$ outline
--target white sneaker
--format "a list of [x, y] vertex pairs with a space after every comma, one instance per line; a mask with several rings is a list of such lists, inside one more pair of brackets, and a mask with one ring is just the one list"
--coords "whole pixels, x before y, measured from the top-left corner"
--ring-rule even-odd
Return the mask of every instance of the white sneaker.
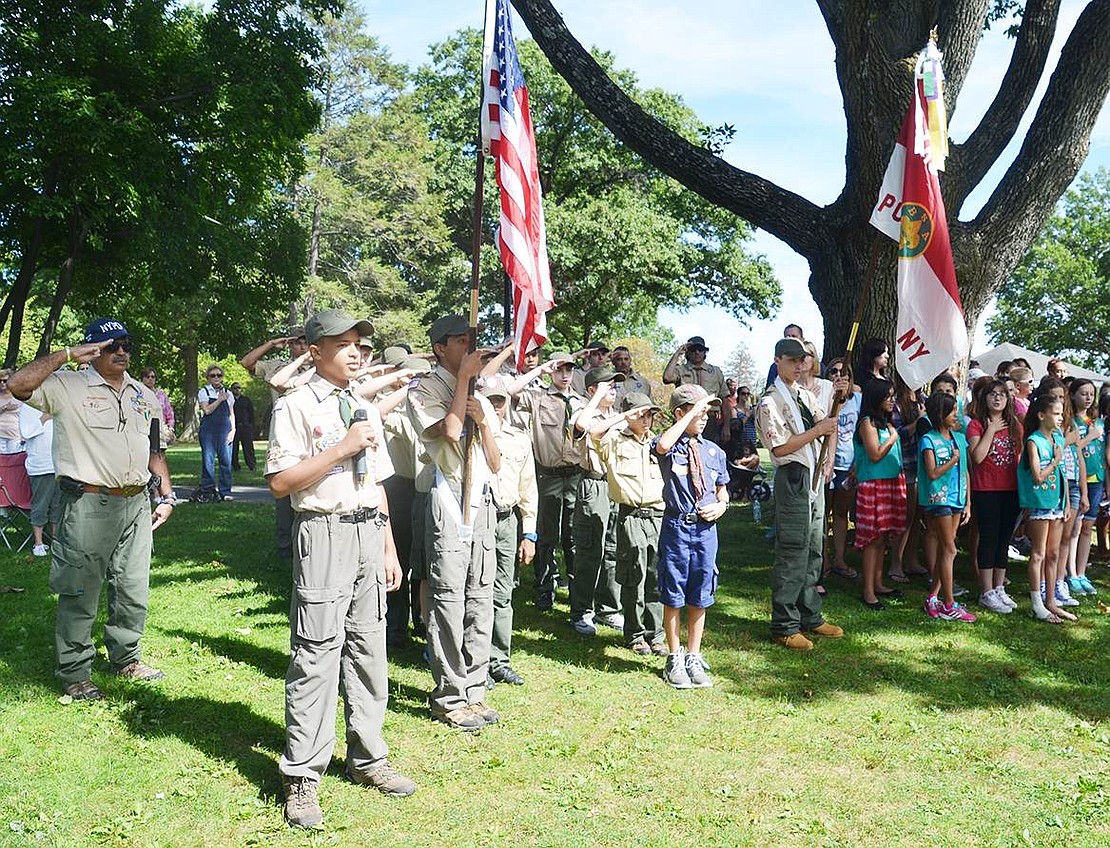
[[1011, 596], [1009, 596], [1004, 587], [1000, 586], [995, 589], [994, 591], [997, 598], [1009, 606], [1011, 610], [1016, 609], [1018, 605]]
[[993, 612], [1001, 614], [1010, 614], [1013, 610], [998, 596], [996, 588], [979, 595], [979, 605]]
[[624, 629], [624, 618], [622, 614], [618, 612], [601, 616], [596, 619], [596, 622], [608, 627], [621, 631]]
[[1080, 602], [1071, 596], [1066, 581], [1061, 580], [1055, 582], [1055, 598], [1058, 606], [1069, 607], [1080, 606]]
[[36, 557], [45, 557], [49, 555], [50, 551], [49, 547], [45, 544], [33, 545], [32, 551], [32, 555]]

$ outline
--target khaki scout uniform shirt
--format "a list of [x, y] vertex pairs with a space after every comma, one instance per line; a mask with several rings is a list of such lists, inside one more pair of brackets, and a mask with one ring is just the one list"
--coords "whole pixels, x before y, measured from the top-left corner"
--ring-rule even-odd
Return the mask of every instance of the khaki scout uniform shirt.
[[[581, 441], [566, 434], [571, 427], [570, 419], [586, 405], [586, 400], [573, 391], [566, 397], [551, 386], [542, 392], [522, 394], [519, 398], [519, 406], [522, 412], [530, 413], [530, 431], [537, 464], [544, 467], [580, 466], [584, 459], [584, 449]], [[566, 400], [569, 396], [570, 407], [569, 416]]]
[[662, 477], [657, 455], [651, 449], [652, 433], [646, 433], [643, 442], [624, 425], [609, 431], [599, 440], [594, 440], [598, 454], [606, 469], [610, 500], [616, 503], [638, 508], [664, 509]]
[[384, 419], [387, 449], [397, 474], [415, 481], [417, 492], [429, 493], [434, 483], [434, 466], [411, 421], [408, 397]]
[[618, 404], [620, 400], [626, 393], [633, 392], [640, 392], [651, 398], [651, 382], [636, 372], [632, 371], [626, 375], [626, 380], [615, 384], [617, 390], [616, 401]]
[[696, 368], [688, 362], [684, 361], [675, 365], [676, 380], [675, 386], [694, 384], [702, 386], [710, 396], [725, 397], [729, 394], [724, 374], [719, 367], [705, 363], [700, 367]]
[[[816, 464], [820, 449], [820, 440], [816, 440], [792, 453], [781, 457], [774, 454], [773, 448], [785, 443], [793, 436], [805, 432], [804, 423], [799, 427], [788, 399], [772, 384], [760, 398], [756, 412], [757, 431], [761, 441], [771, 454], [772, 463], [777, 467], [794, 462], [802, 464], [812, 471]], [[799, 397], [811, 411], [815, 423], [826, 417], [827, 412], [814, 395], [795, 383]]]
[[[270, 389], [272, 405], [285, 391], [279, 390], [270, 383], [270, 378], [277, 372], [288, 365], [293, 359], [288, 358], [284, 359], [266, 359], [255, 364], [254, 376], [265, 381]], [[296, 374], [300, 375], [314, 367], [310, 358], [297, 370]]]
[[[317, 374], [309, 382], [286, 393], [275, 404], [271, 425], [271, 433], [265, 472], [267, 476], [292, 468], [303, 460], [321, 453], [341, 442], [348, 431], [340, 412], [338, 387]], [[380, 415], [374, 406], [347, 391], [352, 410], [363, 407], [377, 438], [376, 448], [366, 450], [367, 477], [362, 486], [357, 486], [354, 474], [355, 456], [333, 466], [318, 482], [290, 495], [293, 509], [299, 511], [342, 514], [365, 508], [381, 507], [381, 496], [378, 484], [394, 474], [394, 469], [387, 453]]]
[[501, 455], [501, 468], [493, 480], [494, 500], [500, 512], [519, 506], [522, 522], [522, 533], [536, 533], [538, 494], [534, 456], [531, 440], [526, 432], [508, 423], [504, 423], [496, 438]]
[[[455, 376], [438, 364], [432, 371], [420, 377], [418, 384], [409, 390], [408, 404], [410, 420], [435, 467], [439, 469], [448, 482], [461, 484], [463, 468], [463, 438], [456, 443], [440, 435], [429, 434], [428, 430], [444, 419], [452, 403], [457, 382]], [[495, 434], [499, 428], [499, 418], [487, 399], [476, 393], [476, 398], [482, 406], [486, 421]], [[472, 450], [481, 450], [481, 436], [480, 430], [474, 434]]]
[[83, 371], [60, 371], [52, 373], [26, 402], [33, 407], [54, 416], [55, 430], [52, 453], [56, 474], [94, 485], [115, 488], [145, 484], [150, 477], [150, 428], [152, 420], [159, 420], [160, 448], [166, 448], [168, 435], [160, 401], [151, 390], [125, 373], [121, 392], [117, 392], [93, 366]]

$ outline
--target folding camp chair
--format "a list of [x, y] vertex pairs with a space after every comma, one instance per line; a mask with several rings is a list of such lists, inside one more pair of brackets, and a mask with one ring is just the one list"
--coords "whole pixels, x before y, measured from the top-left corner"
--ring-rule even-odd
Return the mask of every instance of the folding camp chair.
[[[0, 539], [9, 550], [22, 551], [31, 541], [33, 537], [30, 524], [31, 492], [30, 480], [25, 467], [26, 452], [20, 452], [9, 454], [0, 454]], [[9, 538], [9, 533], [14, 533], [16, 542], [22, 536], [22, 541], [17, 547], [13, 545], [13, 539]]]

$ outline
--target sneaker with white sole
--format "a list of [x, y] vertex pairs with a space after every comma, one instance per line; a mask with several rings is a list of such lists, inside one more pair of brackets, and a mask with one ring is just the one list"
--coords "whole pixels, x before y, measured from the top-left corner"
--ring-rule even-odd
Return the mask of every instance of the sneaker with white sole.
[[1013, 610], [1003, 601], [999, 597], [996, 589], [992, 589], [979, 595], [979, 605], [993, 612], [1001, 614], [1010, 614]]
[[953, 597], [961, 597], [968, 594], [968, 589], [958, 584], [954, 584], [953, 589]]
[[975, 622], [977, 617], [957, 602], [953, 601], [952, 605], [940, 604], [938, 610], [938, 618], [948, 621]]
[[1000, 586], [995, 589], [996, 596], [1004, 603], [1009, 606], [1011, 610], [1016, 609], [1018, 606], [1017, 602], [1007, 593], [1004, 586]]
[[1085, 593], [1089, 595], [1097, 595], [1098, 591], [1091, 581], [1085, 575], [1079, 578], [1083, 585]]
[[50, 548], [45, 544], [33, 545], [32, 554], [35, 557], [47, 557], [50, 553]]
[[621, 613], [617, 612], [599, 616], [595, 619], [597, 624], [599, 624], [623, 632], [624, 626], [624, 618]]
[[700, 653], [687, 653], [685, 656], [685, 668], [689, 679], [693, 687], [698, 688], [708, 688], [713, 686], [713, 681], [706, 672], [709, 668], [708, 664], [705, 662]]
[[1073, 596], [1087, 594], [1079, 577], [1066, 577], [1066, 583], [1069, 594]]
[[587, 618], [572, 619], [571, 625], [575, 632], [584, 636], [595, 636], [597, 632], [596, 626]]
[[665, 682], [677, 689], [688, 689], [694, 686], [686, 667], [684, 650], [680, 648], [678, 652], [668, 654], [662, 676]]
[[1081, 605], [1079, 601], [1071, 596], [1067, 583], [1063, 580], [1055, 581], [1054, 589], [1054, 593], [1057, 605], [1064, 607], [1073, 607]]
[[938, 597], [934, 595], [926, 596], [923, 607], [929, 617], [935, 619], [939, 617], [940, 603]]

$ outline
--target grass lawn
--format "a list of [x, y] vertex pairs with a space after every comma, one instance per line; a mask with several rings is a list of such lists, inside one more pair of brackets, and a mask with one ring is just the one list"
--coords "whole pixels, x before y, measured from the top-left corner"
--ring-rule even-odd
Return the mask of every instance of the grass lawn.
[[[500, 686], [489, 696], [503, 722], [476, 735], [460, 735], [426, 719], [425, 698], [430, 679], [416, 647], [394, 658], [385, 734], [394, 763], [418, 782], [417, 796], [388, 800], [342, 779], [342, 745], [321, 789], [326, 828], [313, 834], [288, 830], [282, 822], [276, 764], [283, 742], [283, 679], [287, 656], [289, 568], [272, 556], [273, 509], [240, 502], [183, 506], [156, 538], [145, 653], [168, 677], [152, 687], [109, 678], [102, 650], [93, 676], [108, 694], [100, 703], [64, 705], [53, 677], [53, 606], [45, 563], [23, 554], [0, 554], [0, 583], [27, 589], [0, 597], [0, 844], [178, 846], [308, 845], [449, 846], [740, 846], [1104, 846], [1110, 842], [1110, 673], [1106, 660], [1110, 622], [1087, 600], [1079, 623], [1061, 628], [1027, 619], [1028, 601], [1008, 618], [987, 613], [974, 625], [931, 622], [918, 610], [924, 587], [910, 586], [906, 603], [873, 614], [856, 600], [852, 583], [833, 582], [825, 612], [849, 634], [802, 656], [772, 645], [767, 639], [769, 547], [745, 508], [733, 507], [722, 522], [719, 603], [709, 611], [705, 652], [718, 686], [711, 690], [673, 692], [660, 681], [661, 660], [635, 658], [613, 630], [589, 640], [572, 633], [563, 596], [556, 615], [539, 616], [520, 592], [515, 664], [528, 680], [525, 687]], [[1014, 569], [1013, 597], [1026, 599], [1022, 566]], [[174, 467], [197, 459], [175, 449]], [[1104, 567], [1094, 577], [1110, 596]]]

